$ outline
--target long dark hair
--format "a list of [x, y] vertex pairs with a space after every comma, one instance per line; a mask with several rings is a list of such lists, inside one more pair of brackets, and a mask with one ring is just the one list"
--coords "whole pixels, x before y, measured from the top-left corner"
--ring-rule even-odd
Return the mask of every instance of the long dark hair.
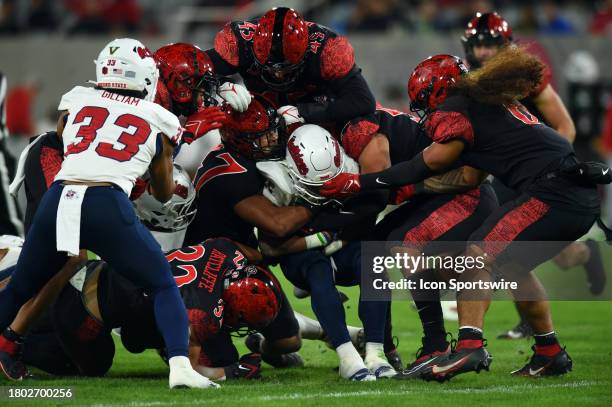
[[538, 87], [542, 79], [545, 66], [539, 58], [530, 54], [519, 46], [510, 45], [503, 48], [480, 68], [470, 72], [463, 76], [448, 90], [452, 94], [462, 94], [483, 103], [492, 104], [509, 104], [526, 97]]

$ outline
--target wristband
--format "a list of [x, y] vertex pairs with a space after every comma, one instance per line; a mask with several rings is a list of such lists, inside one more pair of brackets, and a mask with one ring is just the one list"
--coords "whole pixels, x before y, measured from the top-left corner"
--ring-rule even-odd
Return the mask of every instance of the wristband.
[[326, 246], [329, 242], [329, 238], [324, 232], [318, 232], [304, 237], [307, 249], [312, 249], [321, 247]]

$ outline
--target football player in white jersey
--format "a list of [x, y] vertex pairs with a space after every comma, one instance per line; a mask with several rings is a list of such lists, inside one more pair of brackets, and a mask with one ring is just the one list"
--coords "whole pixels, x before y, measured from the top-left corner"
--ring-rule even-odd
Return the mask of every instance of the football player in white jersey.
[[[173, 193], [172, 162], [173, 145], [180, 141], [182, 129], [176, 116], [152, 102], [158, 78], [157, 66], [148, 49], [139, 41], [131, 39], [117, 39], [106, 45], [96, 60], [96, 79], [94, 88], [77, 86], [63, 96], [59, 105], [58, 134], [63, 137], [65, 160], [52, 185], [43, 197], [17, 263], [16, 270], [9, 284], [0, 294], [0, 329], [4, 329], [12, 321], [20, 307], [37, 292], [58, 272], [70, 256], [77, 256], [80, 249], [90, 249], [154, 297], [155, 319], [164, 340], [169, 358], [170, 372], [169, 387], [193, 387], [202, 388], [219, 386], [193, 370], [188, 359], [188, 322], [185, 308], [167, 262], [158, 244], [137, 218], [128, 197], [137, 177], [149, 171], [152, 194], [161, 202], [167, 201]], [[11, 364], [0, 355], [0, 367], [6, 372]]]
[[[360, 356], [351, 340], [351, 336], [345, 322], [344, 309], [334, 286], [354, 286], [360, 284], [360, 243], [358, 238], [343, 246], [320, 227], [324, 225], [325, 230], [339, 231], [357, 223], [362, 227], [383, 208], [368, 203], [367, 208], [355, 201], [340, 210], [329, 210], [332, 206], [341, 207], [341, 202], [333, 202], [318, 194], [318, 187], [341, 172], [359, 173], [359, 165], [345, 153], [342, 147], [327, 130], [317, 125], [303, 124], [292, 133], [288, 140], [286, 157], [284, 161], [257, 162], [257, 167], [268, 180], [263, 194], [279, 206], [300, 203], [317, 209], [317, 217], [301, 230], [312, 229], [313, 234], [303, 237], [293, 236], [278, 246], [278, 239], [268, 241], [260, 235], [259, 242], [264, 254], [271, 256], [282, 256], [279, 260], [283, 273], [296, 287], [310, 291], [312, 308], [328, 338], [338, 355], [340, 364], [339, 373], [342, 377], [352, 380], [365, 381], [391, 377], [397, 373], [385, 358], [383, 344], [388, 303], [384, 301], [359, 301], [359, 314], [364, 326], [366, 361]], [[324, 250], [310, 250], [326, 246]], [[327, 206], [328, 210], [321, 210], [322, 206]], [[375, 207], [373, 213], [369, 213], [371, 207]]]

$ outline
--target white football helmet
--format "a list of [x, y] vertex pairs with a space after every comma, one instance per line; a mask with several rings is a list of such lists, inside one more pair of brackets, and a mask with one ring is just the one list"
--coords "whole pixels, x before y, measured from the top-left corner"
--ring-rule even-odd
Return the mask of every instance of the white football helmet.
[[318, 190], [324, 182], [332, 179], [342, 172], [359, 173], [359, 168], [356, 162], [347, 156], [339, 142], [325, 129], [317, 125], [306, 124], [295, 130], [288, 139], [287, 146], [286, 161], [290, 175], [294, 182], [295, 193], [301, 198], [314, 205], [320, 205], [329, 200], [319, 195]]
[[145, 226], [151, 230], [163, 232], [174, 232], [186, 229], [196, 215], [196, 209], [191, 207], [196, 195], [194, 187], [187, 172], [178, 165], [174, 163], [173, 176], [176, 186], [174, 192], [170, 200], [165, 203], [161, 203], [150, 194], [147, 189], [134, 203], [135, 209], [138, 216]]
[[94, 62], [96, 66], [96, 81], [90, 81], [100, 88], [122, 90], [129, 90], [145, 92], [144, 100], [153, 101], [155, 97], [159, 74], [156, 62], [151, 52], [138, 40], [127, 38], [113, 40], [104, 47]]

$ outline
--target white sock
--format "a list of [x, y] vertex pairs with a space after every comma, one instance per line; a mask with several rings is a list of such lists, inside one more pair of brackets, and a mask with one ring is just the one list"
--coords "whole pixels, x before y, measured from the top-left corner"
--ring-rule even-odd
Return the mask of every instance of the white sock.
[[384, 348], [383, 343], [381, 343], [367, 342], [365, 346], [366, 354], [366, 361], [367, 359], [376, 358], [384, 358]]
[[319, 322], [304, 315], [294, 311], [295, 318], [297, 319], [299, 326], [301, 335], [303, 339], [318, 340], [323, 338], [324, 332]]
[[184, 368], [187, 367], [191, 369], [192, 367], [188, 357], [184, 356], [175, 356], [170, 358], [168, 362], [169, 364], [170, 369]]
[[352, 361], [362, 361], [362, 360], [359, 354], [352, 343], [350, 341], [345, 343], [344, 343], [337, 347], [336, 351], [338, 355], [341, 360]]

